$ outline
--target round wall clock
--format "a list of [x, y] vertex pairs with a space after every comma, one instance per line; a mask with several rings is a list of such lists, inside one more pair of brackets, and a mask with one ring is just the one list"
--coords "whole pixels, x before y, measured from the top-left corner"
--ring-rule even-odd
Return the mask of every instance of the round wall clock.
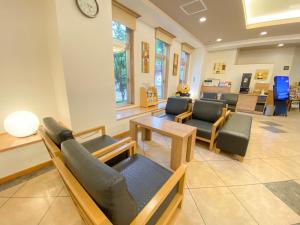
[[76, 0], [77, 5], [81, 12], [86, 16], [90, 18], [95, 18], [97, 15], [99, 11], [99, 6], [97, 0]]

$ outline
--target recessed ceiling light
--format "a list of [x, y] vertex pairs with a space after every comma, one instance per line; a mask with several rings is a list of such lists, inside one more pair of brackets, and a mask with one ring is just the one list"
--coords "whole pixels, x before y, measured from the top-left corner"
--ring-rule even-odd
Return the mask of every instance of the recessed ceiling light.
[[217, 42], [221, 42], [222, 40], [223, 39], [219, 38], [215, 41]]
[[202, 17], [198, 20], [202, 23], [204, 22], [208, 19], [206, 17]]
[[269, 32], [264, 31], [259, 34], [262, 36], [269, 34], [267, 33]]
[[278, 47], [283, 47], [284, 45], [285, 44], [282, 43], [278, 44]]

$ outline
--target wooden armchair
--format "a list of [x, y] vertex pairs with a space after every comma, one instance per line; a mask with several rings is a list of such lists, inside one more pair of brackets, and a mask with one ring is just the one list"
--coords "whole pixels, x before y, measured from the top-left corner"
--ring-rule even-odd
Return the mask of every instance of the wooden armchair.
[[210, 101], [198, 100], [194, 103], [193, 111], [184, 115], [179, 118], [179, 122], [186, 120], [184, 123], [193, 126], [197, 127], [197, 139], [210, 143], [209, 148], [211, 150], [213, 150], [214, 144], [219, 132], [219, 130], [222, 126], [226, 115], [229, 116], [230, 112], [228, 113], [226, 107], [225, 109], [223, 103]]
[[[98, 158], [93, 156], [79, 143], [75, 140], [67, 140], [62, 145], [62, 154], [52, 159], [83, 218], [86, 224], [93, 225], [106, 225], [110, 224], [118, 225], [129, 224], [133, 225], [156, 224], [168, 224], [168, 223], [176, 209], [181, 207], [184, 189], [185, 165], [183, 165], [173, 172], [170, 171], [149, 159], [136, 154], [136, 143], [133, 141], [129, 142]], [[104, 163], [123, 153], [128, 152], [129, 158], [111, 168], [104, 164]], [[152, 195], [150, 200], [142, 197]], [[156, 179], [154, 183], [152, 179]]]
[[[192, 105], [192, 99], [188, 98], [176, 97], [169, 97], [167, 101], [166, 107], [164, 110], [160, 110], [160, 112], [164, 111], [164, 113], [163, 114], [158, 116], [158, 117], [166, 119], [172, 121], [178, 122], [179, 118], [180, 118], [186, 113], [191, 111]], [[156, 115], [159, 112], [155, 112]]]
[[99, 133], [100, 136], [89, 140], [82, 143], [82, 144], [92, 155], [96, 156], [100, 156], [109, 152], [117, 148], [122, 145], [131, 141], [131, 138], [126, 138], [119, 141], [107, 135], [106, 134], [105, 126], [100, 126], [82, 131], [76, 133], [70, 130], [52, 118], [48, 117], [43, 119], [45, 125], [40, 127], [39, 132], [43, 139], [46, 146], [51, 146], [47, 148], [50, 155], [53, 159], [53, 157], [61, 154], [61, 143], [67, 140], [77, 138], [77, 139], [84, 138], [84, 136], [90, 136]]

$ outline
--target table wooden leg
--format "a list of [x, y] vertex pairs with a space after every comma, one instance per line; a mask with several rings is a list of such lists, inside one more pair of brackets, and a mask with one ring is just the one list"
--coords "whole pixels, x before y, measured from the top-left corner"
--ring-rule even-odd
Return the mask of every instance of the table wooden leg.
[[142, 133], [142, 140], [145, 141], [150, 141], [152, 137], [152, 131], [151, 130], [146, 128], [143, 128], [141, 129]]
[[187, 149], [186, 160], [188, 162], [192, 161], [194, 157], [195, 144], [196, 140], [196, 132], [197, 131], [193, 132], [193, 134], [189, 136], [187, 145]]
[[188, 138], [178, 138], [174, 137], [172, 138], [171, 155], [171, 160], [170, 167], [172, 170], [176, 170], [178, 167], [184, 163], [185, 163], [186, 154], [187, 148]]
[[134, 122], [130, 121], [130, 135], [133, 140], [137, 141], [138, 139], [138, 128], [136, 124]]

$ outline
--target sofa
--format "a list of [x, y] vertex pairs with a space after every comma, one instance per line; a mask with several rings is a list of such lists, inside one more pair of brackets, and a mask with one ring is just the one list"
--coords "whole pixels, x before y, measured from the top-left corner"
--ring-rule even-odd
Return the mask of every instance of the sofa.
[[[62, 155], [53, 157], [53, 161], [79, 210], [86, 224], [96, 225], [105, 225], [109, 224], [120, 225], [138, 224], [153, 225], [158, 223], [167, 224], [176, 208], [180, 208], [182, 204], [184, 185], [185, 165], [183, 165], [173, 172], [161, 166], [155, 162], [141, 155], [135, 153], [136, 143], [132, 141], [100, 157], [95, 157], [81, 144], [73, 139], [65, 140], [61, 145], [61, 149]], [[128, 152], [128, 158], [111, 167], [104, 163], [125, 152]], [[54, 146], [47, 146], [51, 148]]]
[[213, 151], [214, 144], [216, 139], [218, 135], [219, 130], [223, 124], [225, 118], [226, 112], [226, 108], [224, 108], [224, 104], [220, 102], [199, 100], [196, 100], [193, 106], [193, 111], [185, 116], [187, 120], [183, 123], [193, 126], [197, 128], [197, 139], [204, 141], [209, 143], [209, 149]]
[[167, 120], [174, 121], [178, 121], [182, 115], [183, 115], [186, 113], [191, 111], [191, 109], [192, 99], [188, 98], [178, 97], [169, 97], [166, 104], [165, 113], [161, 115], [157, 116], [159, 117]]

